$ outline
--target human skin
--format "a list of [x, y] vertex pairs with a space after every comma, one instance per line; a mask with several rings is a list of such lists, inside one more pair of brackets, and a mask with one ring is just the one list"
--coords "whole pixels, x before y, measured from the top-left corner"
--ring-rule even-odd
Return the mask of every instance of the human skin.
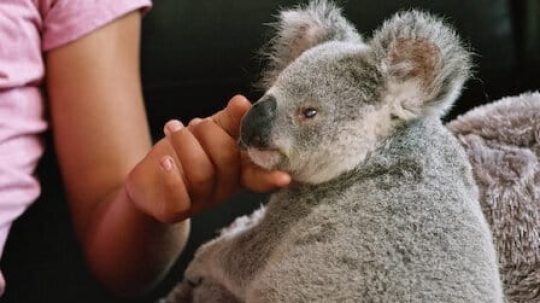
[[235, 96], [225, 109], [205, 119], [197, 119], [185, 127], [176, 119], [165, 125], [166, 136], [152, 146], [142, 97], [139, 67], [140, 13], [133, 12], [74, 42], [46, 53], [47, 84], [49, 108], [55, 147], [63, 177], [75, 228], [90, 269], [100, 282], [117, 294], [131, 296], [143, 293], [159, 282], [181, 252], [189, 235], [189, 217], [230, 197], [242, 186], [257, 191], [265, 191], [284, 186], [290, 182], [290, 176], [280, 171], [265, 171], [252, 164], [239, 150], [236, 143], [241, 116], [252, 106], [243, 96]]

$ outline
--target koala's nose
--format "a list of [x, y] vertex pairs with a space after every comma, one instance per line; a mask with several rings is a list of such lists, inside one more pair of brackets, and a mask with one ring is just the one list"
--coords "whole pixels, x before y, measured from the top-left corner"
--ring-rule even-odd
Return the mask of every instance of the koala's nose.
[[277, 106], [275, 98], [272, 96], [265, 96], [258, 101], [257, 101], [244, 117], [241, 126], [241, 142], [248, 146], [260, 148], [265, 148], [269, 147], [269, 139], [273, 121], [276, 115], [276, 110]]

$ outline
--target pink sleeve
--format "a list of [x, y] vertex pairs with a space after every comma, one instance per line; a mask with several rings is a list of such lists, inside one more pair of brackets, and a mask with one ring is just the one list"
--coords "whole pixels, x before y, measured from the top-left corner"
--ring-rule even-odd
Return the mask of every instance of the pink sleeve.
[[151, 5], [151, 0], [44, 0], [42, 4], [43, 29], [42, 34], [42, 48], [44, 52], [63, 45], [75, 40], [120, 17], [134, 10], [141, 9], [147, 10]]

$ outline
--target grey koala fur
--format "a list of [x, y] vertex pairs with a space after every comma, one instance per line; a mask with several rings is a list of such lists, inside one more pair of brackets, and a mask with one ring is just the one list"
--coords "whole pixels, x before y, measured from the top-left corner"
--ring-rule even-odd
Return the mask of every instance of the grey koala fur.
[[399, 13], [384, 23], [368, 42], [364, 41], [333, 3], [315, 0], [306, 6], [281, 12], [278, 33], [271, 46], [269, 68], [262, 79], [267, 91], [243, 119], [240, 143], [255, 163], [269, 169], [281, 169], [290, 173], [294, 181], [292, 185], [273, 194], [267, 206], [248, 217], [239, 218], [217, 238], [202, 246], [186, 271], [182, 283], [164, 302], [504, 302], [492, 237], [478, 202], [478, 194], [465, 153], [439, 119], [457, 97], [469, 73], [470, 57], [454, 32], [439, 20], [425, 13], [414, 11]]

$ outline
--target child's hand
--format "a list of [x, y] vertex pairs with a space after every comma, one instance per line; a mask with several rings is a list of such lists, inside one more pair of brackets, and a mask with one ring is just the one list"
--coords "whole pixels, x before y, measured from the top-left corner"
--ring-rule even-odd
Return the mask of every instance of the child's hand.
[[203, 209], [230, 198], [242, 185], [252, 190], [262, 192], [290, 184], [290, 175], [279, 171], [267, 171], [254, 165], [239, 149], [237, 143], [241, 119], [251, 106], [243, 96], [236, 96], [229, 103], [226, 108], [206, 119], [194, 119], [186, 128], [177, 120], [169, 121], [164, 128], [166, 137], [157, 143], [152, 150], [135, 168], [130, 174], [126, 183], [127, 194], [139, 209], [160, 221], [172, 223], [183, 220]]

